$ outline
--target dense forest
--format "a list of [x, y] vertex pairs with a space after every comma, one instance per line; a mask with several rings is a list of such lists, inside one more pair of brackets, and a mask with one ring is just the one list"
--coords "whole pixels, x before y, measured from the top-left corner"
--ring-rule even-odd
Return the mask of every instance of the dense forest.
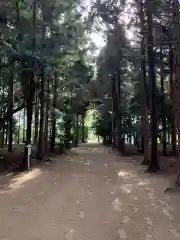
[[[179, 28], [180, 18], [180, 4], [178, 0], [130, 0], [115, 0], [93, 1], [88, 5], [87, 1], [71, 0], [65, 2], [60, 0], [1, 0], [0, 5], [0, 89], [0, 143], [1, 167], [14, 166], [22, 170], [27, 169], [27, 145], [32, 144], [32, 157], [38, 161], [43, 162], [48, 154], [61, 153], [64, 149], [68, 149], [87, 139], [87, 128], [84, 123], [87, 110], [91, 108], [96, 108], [96, 117], [92, 126], [97, 136], [103, 138], [103, 144], [110, 146], [123, 154], [127, 154], [127, 145], [136, 146], [138, 154], [144, 154], [142, 164], [147, 165], [147, 172], [155, 172], [160, 169], [159, 156], [178, 156], [180, 143], [179, 95], [180, 91], [180, 32]], [[93, 31], [102, 35], [105, 43], [96, 55], [96, 47], [90, 36]]]
[[42, 162], [48, 153], [61, 152], [65, 148], [70, 148], [70, 143], [77, 145], [80, 139], [84, 143], [87, 133], [84, 124], [85, 113], [90, 99], [90, 82], [93, 77], [92, 57], [88, 54], [92, 47], [89, 47], [88, 26], [86, 19], [82, 16], [83, 6], [79, 1], [74, 0], [66, 2], [58, 1], [28, 1], [12, 0], [10, 1], [1, 1], [0, 6], [0, 30], [1, 34], [0, 45], [1, 58], [0, 69], [0, 81], [1, 95], [0, 93], [1, 115], [0, 121], [1, 135], [0, 141], [1, 149], [1, 168], [11, 164], [22, 169], [27, 169], [27, 150], [23, 147], [29, 144], [33, 144], [32, 153], [33, 157]]
[[[125, 155], [127, 151], [127, 144], [136, 145], [138, 152], [145, 154], [142, 163], [148, 166], [147, 172], [155, 172], [160, 169], [159, 156], [178, 156], [179, 136], [180, 132], [179, 127], [179, 90], [180, 86], [179, 79], [179, 58], [180, 34], [179, 30], [180, 12], [179, 13], [180, 5], [179, 1], [147, 1], [140, 0], [138, 1], [103, 1], [103, 3], [98, 2], [96, 10], [107, 30], [107, 39], [106, 44], [101, 51], [97, 60], [97, 79], [103, 91], [101, 97], [102, 103], [99, 107], [99, 113], [97, 122], [93, 124], [97, 134], [101, 135], [105, 145], [110, 145]], [[126, 19], [122, 17], [126, 14]]]

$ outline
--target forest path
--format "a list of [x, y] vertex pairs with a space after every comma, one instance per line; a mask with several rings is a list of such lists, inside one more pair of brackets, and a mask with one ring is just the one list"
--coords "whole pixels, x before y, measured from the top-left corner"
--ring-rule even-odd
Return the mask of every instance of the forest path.
[[111, 151], [99, 145], [87, 144], [71, 151], [69, 154], [53, 158], [53, 163], [46, 165], [40, 167], [27, 174], [23, 174], [0, 183], [0, 240], [111, 240], [147, 240], [151, 239], [156, 240], [176, 240], [180, 239], [180, 195], [169, 195], [164, 192], [165, 188], [169, 186], [168, 180], [161, 175], [151, 175], [143, 173], [142, 169], [132, 157], [120, 157]]

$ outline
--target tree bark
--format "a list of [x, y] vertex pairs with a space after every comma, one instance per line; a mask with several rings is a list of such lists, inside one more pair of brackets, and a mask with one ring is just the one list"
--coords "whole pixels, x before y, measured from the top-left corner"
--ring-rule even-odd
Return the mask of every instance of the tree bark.
[[85, 113], [83, 113], [82, 116], [82, 133], [81, 140], [82, 138], [82, 143], [85, 143]]
[[34, 136], [33, 143], [36, 145], [38, 141], [38, 136], [39, 120], [39, 102], [38, 93], [36, 90], [36, 97], [35, 95], [36, 100], [35, 100], [34, 115]]
[[54, 78], [53, 93], [53, 103], [52, 118], [52, 127], [51, 134], [52, 134], [51, 136], [50, 151], [52, 154], [54, 151], [55, 146], [56, 130], [56, 117], [55, 113], [56, 107], [57, 91], [57, 74], [55, 71]]
[[156, 85], [155, 66], [154, 56], [153, 45], [153, 28], [152, 11], [152, 7], [149, 1], [147, 1], [146, 4], [147, 23], [148, 29], [148, 67], [149, 79], [151, 87], [150, 86], [151, 90], [151, 154], [149, 166], [147, 171], [150, 172], [155, 172], [159, 170], [160, 169], [158, 161], [157, 146], [157, 125], [156, 106]]
[[163, 152], [163, 156], [166, 156], [167, 154], [167, 149], [166, 132], [166, 121], [165, 104], [165, 100], [164, 83], [164, 64], [162, 43], [162, 39], [159, 41], [161, 41], [160, 46], [160, 56], [161, 72], [161, 85], [162, 101], [161, 105], [162, 117], [161, 116], [162, 124], [162, 136]]
[[[25, 139], [26, 127], [26, 108], [24, 108], [24, 112], [23, 125], [23, 143], [25, 143]], [[24, 100], [24, 105], [25, 103], [25, 98]]]
[[45, 88], [44, 90], [45, 84], [45, 77], [44, 68], [42, 68], [41, 73], [40, 88], [41, 86], [40, 93], [40, 120], [39, 137], [38, 141], [37, 158], [38, 160], [43, 161], [44, 151], [44, 125], [45, 121], [44, 116], [45, 118], [44, 113], [44, 106], [45, 108], [44, 101], [44, 92]]
[[33, 106], [34, 97], [35, 87], [34, 78], [33, 73], [28, 71], [27, 74], [21, 77], [25, 80], [25, 79], [27, 80], [26, 85], [27, 83], [27, 90], [25, 91], [26, 95], [25, 99], [27, 107], [27, 120], [26, 137], [26, 145], [29, 144], [31, 144], [31, 138], [32, 128], [32, 124]]
[[47, 78], [46, 85], [47, 94], [46, 103], [46, 107], [45, 122], [45, 128], [44, 133], [45, 131], [45, 150], [48, 151], [49, 147], [49, 138], [48, 140], [49, 132], [49, 116], [50, 100], [50, 73]]
[[[13, 71], [13, 65], [12, 63], [11, 68], [9, 80], [8, 89], [8, 112], [12, 113], [13, 109], [13, 80], [14, 76]], [[8, 152], [12, 152], [12, 148], [13, 136], [13, 129], [11, 128], [13, 128], [12, 124], [13, 126], [13, 121], [12, 114], [10, 114], [11, 116], [8, 121]]]
[[115, 104], [116, 100], [115, 97], [116, 99], [115, 89], [116, 85], [115, 87], [115, 75], [113, 75], [112, 78], [112, 95], [111, 97], [112, 101], [111, 99], [112, 103], [112, 145], [113, 151], [116, 147], [116, 115], [115, 110], [116, 112], [115, 108], [116, 110]]
[[114, 97], [115, 111], [115, 115], [116, 123], [115, 121], [116, 131], [116, 139], [117, 139], [116, 143], [116, 147], [120, 152], [124, 154], [125, 152], [125, 146], [124, 139], [122, 131], [122, 122], [121, 105], [121, 76], [120, 69], [118, 68], [116, 68], [115, 81], [115, 88]]
[[176, 156], [177, 152], [176, 141], [176, 126], [175, 109], [175, 105], [172, 103], [175, 103], [176, 99], [175, 100], [174, 77], [174, 56], [172, 44], [171, 42], [169, 45], [169, 65], [170, 73], [169, 78], [170, 92], [170, 96], [172, 104], [171, 109], [171, 115], [170, 120], [171, 124], [171, 128], [172, 146], [172, 155], [175, 156]]
[[139, 8], [140, 8], [139, 15], [140, 15], [141, 31], [141, 83], [143, 100], [142, 103], [142, 114], [143, 134], [143, 140], [144, 156], [143, 160], [141, 164], [144, 165], [148, 165], [150, 160], [149, 157], [149, 128], [148, 109], [148, 90], [147, 86], [146, 69], [145, 47], [144, 30], [145, 21], [144, 14], [144, 6], [142, 0], [141, 0]]
[[76, 116], [75, 123], [75, 127], [74, 125], [75, 129], [75, 146], [77, 147], [79, 143], [79, 114], [74, 115]]
[[[175, 97], [176, 119], [178, 134], [178, 158], [180, 158], [180, 97], [179, 99], [180, 93], [180, 32], [179, 28], [180, 14], [179, 10], [180, 8], [180, 4], [178, 0], [174, 0], [172, 4], [173, 8], [174, 20], [174, 57], [175, 75]], [[176, 182], [176, 185], [180, 186], [180, 166], [178, 166], [178, 170]]]

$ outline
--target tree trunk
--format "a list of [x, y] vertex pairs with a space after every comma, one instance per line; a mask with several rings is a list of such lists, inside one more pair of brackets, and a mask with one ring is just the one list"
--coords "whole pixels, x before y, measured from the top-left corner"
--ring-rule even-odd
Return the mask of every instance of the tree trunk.
[[[179, 8], [180, 10], [180, 5], [178, 0], [174, 0], [173, 5], [174, 23], [174, 57], [175, 75], [175, 95], [176, 119], [178, 134], [178, 158], [180, 158], [180, 97], [179, 99], [180, 93], [180, 32], [179, 27], [180, 15]], [[178, 172], [177, 176], [176, 185], [180, 186], [180, 166], [178, 166]]]
[[71, 134], [71, 129], [72, 121], [71, 120], [67, 120], [65, 123], [65, 145], [66, 149], [70, 149]]
[[20, 142], [20, 128], [21, 130], [20, 126], [21, 127], [20, 123], [21, 117], [19, 113], [18, 120], [18, 131], [17, 135], [18, 133], [17, 140], [17, 144], [21, 143]]
[[115, 107], [116, 109], [115, 104], [116, 100], [115, 97], [116, 99], [115, 88], [115, 77], [113, 74], [112, 81], [112, 97], [111, 95], [112, 101], [112, 145], [113, 151], [116, 147], [116, 118]]
[[115, 110], [116, 116], [117, 122], [116, 120], [117, 136], [118, 140], [117, 147], [120, 152], [124, 154], [125, 152], [125, 144], [123, 135], [122, 130], [122, 122], [121, 105], [121, 75], [120, 70], [118, 67], [116, 70], [116, 77], [115, 94]]
[[33, 73], [28, 71], [26, 75], [27, 77], [24, 76], [23, 79], [29, 80], [26, 82], [27, 86], [26, 98], [27, 112], [27, 121], [26, 138], [26, 145], [29, 144], [31, 144], [31, 139], [32, 127], [32, 123], [33, 107], [34, 95], [35, 89], [34, 78]]
[[4, 125], [2, 129], [1, 135], [0, 146], [2, 149], [4, 147], [4, 143], [5, 129], [5, 122]]
[[53, 94], [53, 103], [52, 118], [52, 126], [51, 135], [52, 133], [51, 137], [50, 148], [50, 152], [53, 153], [54, 151], [55, 146], [56, 130], [56, 117], [55, 112], [56, 106], [57, 90], [57, 74], [55, 71], [54, 79]]
[[152, 7], [149, 1], [146, 2], [147, 6], [146, 10], [147, 16], [148, 36], [148, 69], [151, 92], [151, 156], [149, 166], [147, 171], [150, 172], [155, 172], [159, 170], [160, 168], [158, 163], [157, 144], [157, 125], [156, 106], [156, 85], [155, 66], [154, 56], [153, 45], [153, 26], [152, 13], [151, 9]]
[[36, 96], [34, 97], [36, 97], [36, 101], [34, 109], [34, 138], [33, 142], [35, 146], [36, 145], [38, 141], [38, 136], [39, 120], [39, 103], [38, 92], [36, 92]]
[[79, 116], [80, 115], [76, 114], [76, 118], [75, 122], [74, 126], [75, 124], [74, 128], [75, 126], [75, 146], [77, 147], [79, 143]]
[[85, 113], [83, 113], [82, 116], [82, 135], [81, 140], [82, 138], [82, 143], [85, 143]]
[[[25, 143], [25, 139], [26, 125], [26, 108], [24, 108], [24, 112], [23, 125], [23, 143]], [[24, 101], [25, 103], [25, 100]]]
[[[13, 64], [12, 62], [11, 68], [9, 80], [8, 89], [8, 111], [11, 112], [13, 111], [13, 77], [14, 79], [13, 72]], [[10, 119], [9, 117], [8, 126], [8, 152], [12, 152], [12, 148], [13, 136], [13, 128], [12, 130], [13, 126], [12, 127], [13, 123], [13, 119], [12, 115]]]
[[162, 100], [162, 104], [161, 108], [162, 114], [162, 136], [163, 152], [163, 156], [166, 156], [167, 154], [167, 149], [166, 132], [166, 121], [165, 104], [165, 100], [164, 83], [164, 64], [162, 43], [162, 39], [161, 38], [160, 49], [160, 56], [161, 72], [161, 86]]
[[172, 140], [171, 135], [172, 137], [171, 133], [172, 134], [171, 124], [169, 122], [168, 127], [168, 144], [170, 145], [171, 144], [172, 146]]
[[[33, 142], [36, 146], [38, 139], [38, 135], [39, 119], [39, 100], [38, 95], [39, 93], [37, 89], [36, 90], [35, 95], [35, 99], [34, 116], [34, 137]], [[33, 6], [32, 23], [33, 27], [32, 36], [32, 48], [35, 53], [36, 47], [36, 17], [37, 13], [36, 15], [37, 1], [35, 0], [33, 2]], [[38, 79], [37, 79], [38, 81], [40, 80]]]
[[141, 0], [140, 5], [140, 13], [141, 31], [141, 78], [142, 94], [143, 98], [142, 105], [142, 111], [143, 115], [142, 116], [143, 136], [143, 140], [144, 156], [143, 160], [141, 164], [144, 165], [148, 165], [150, 160], [149, 157], [149, 128], [148, 109], [148, 92], [146, 74], [146, 66], [145, 51], [144, 26], [145, 22], [144, 15], [144, 8], [142, 0]]
[[[4, 146], [5, 131], [5, 122], [3, 122], [2, 127], [3, 128], [0, 128], [1, 133], [0, 146], [2, 149]], [[5, 77], [3, 73], [2, 75], [2, 85], [1, 83], [2, 89], [2, 99], [5, 99]], [[3, 116], [5, 111], [4, 109], [0, 109], [0, 115], [2, 119]]]
[[48, 105], [46, 102], [45, 106], [46, 104], [45, 109], [45, 115], [44, 130], [44, 153], [47, 154], [49, 149], [48, 144], [48, 122], [49, 118], [48, 113], [49, 113], [48, 109]]
[[170, 97], [172, 102], [171, 111], [171, 116], [170, 120], [171, 124], [171, 128], [172, 146], [172, 155], [175, 156], [176, 156], [177, 152], [176, 143], [176, 126], [175, 109], [175, 105], [173, 103], [175, 102], [174, 79], [174, 56], [172, 44], [170, 42], [169, 47], [169, 64], [170, 74], [169, 78], [170, 92]]
[[5, 123], [5, 146], [9, 145], [8, 144], [8, 123]]
[[45, 123], [45, 131], [44, 129], [45, 137], [45, 149], [47, 153], [49, 149], [49, 138], [48, 140], [49, 133], [48, 128], [49, 130], [48, 126], [49, 128], [49, 116], [50, 100], [50, 73], [47, 78], [46, 85], [47, 94], [46, 105]]
[[38, 141], [37, 158], [38, 160], [43, 161], [44, 151], [44, 125], [45, 121], [44, 116], [45, 118], [44, 109], [44, 94], [45, 78], [44, 67], [42, 70], [40, 84], [41, 89], [40, 90], [40, 120], [39, 137]]

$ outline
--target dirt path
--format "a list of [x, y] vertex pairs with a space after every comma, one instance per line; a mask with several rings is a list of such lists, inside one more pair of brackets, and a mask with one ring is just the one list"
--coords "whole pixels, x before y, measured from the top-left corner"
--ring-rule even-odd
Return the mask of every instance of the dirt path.
[[140, 167], [129, 158], [123, 158], [112, 153], [102, 147], [95, 145], [86, 145], [74, 151], [70, 154], [56, 159], [56, 163], [35, 170], [28, 174], [19, 176], [11, 180], [6, 184], [1, 181], [0, 188], [0, 240], [99, 240], [117, 240], [121, 239], [136, 240], [176, 240], [180, 239], [180, 195], [168, 195], [164, 193], [164, 189], [169, 185], [169, 181], [162, 176], [151, 176], [142, 172]]

